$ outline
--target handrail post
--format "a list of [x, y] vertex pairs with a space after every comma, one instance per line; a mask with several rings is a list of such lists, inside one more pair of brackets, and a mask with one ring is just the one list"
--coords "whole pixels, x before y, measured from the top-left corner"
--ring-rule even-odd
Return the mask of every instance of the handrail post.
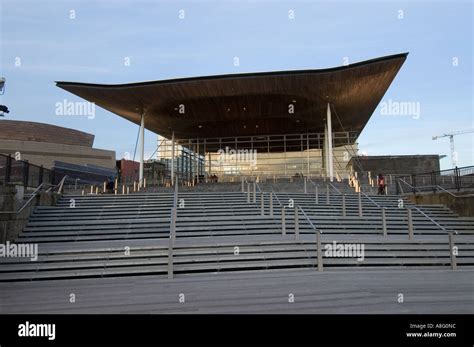
[[319, 203], [319, 197], [318, 190], [318, 186], [316, 186], [315, 189], [315, 204], [318, 205]]
[[323, 259], [322, 254], [321, 239], [320, 230], [316, 230], [316, 234], [317, 252], [317, 257], [318, 271], [321, 272], [323, 271]]
[[241, 176], [241, 189], [242, 193], [245, 193], [244, 180], [243, 176], [242, 178]]
[[256, 203], [256, 182], [253, 182], [253, 203]]
[[269, 213], [272, 218], [274, 216], [273, 205], [273, 194], [271, 191], [269, 194]]
[[409, 208], [407, 208], [408, 216], [408, 236], [409, 240], [412, 240], [413, 238], [413, 221], [412, 210]]
[[382, 228], [383, 236], [387, 236], [387, 232], [386, 215], [386, 208], [384, 207], [383, 206], [381, 210], [382, 214]]
[[345, 217], [346, 217], [346, 194], [343, 194], [342, 197], [342, 216]]
[[304, 194], [307, 194], [307, 179], [308, 178], [304, 177]]
[[286, 228], [285, 211], [285, 207], [283, 206], [281, 210], [281, 222], [282, 232], [282, 236], [286, 235]]
[[330, 203], [330, 199], [329, 186], [330, 185], [326, 184], [326, 204], [329, 205]]
[[172, 210], [171, 214], [170, 233], [169, 239], [168, 258], [168, 279], [173, 279], [174, 272], [173, 259], [173, 250], [175, 238], [176, 216], [176, 207], [173, 207]]
[[358, 195], [358, 210], [359, 218], [362, 218], [363, 216], [362, 201], [361, 196], [361, 192], [359, 192]]
[[299, 207], [295, 206], [294, 211], [294, 236], [295, 240], [298, 240], [299, 238], [299, 217], [298, 208]]
[[454, 249], [455, 249], [453, 232], [448, 232], [449, 240], [450, 256], [451, 268], [452, 270], [456, 270], [457, 269], [456, 256]]
[[260, 200], [260, 208], [261, 216], [264, 216], [265, 212], [264, 211], [264, 195], [263, 191], [260, 195], [261, 199]]
[[250, 203], [250, 184], [251, 183], [247, 182], [247, 203]]

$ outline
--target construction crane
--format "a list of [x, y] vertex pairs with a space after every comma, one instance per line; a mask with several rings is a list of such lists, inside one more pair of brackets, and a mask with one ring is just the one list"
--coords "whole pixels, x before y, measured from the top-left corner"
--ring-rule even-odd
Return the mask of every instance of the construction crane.
[[469, 130], [464, 130], [450, 133], [446, 133], [441, 135], [434, 136], [433, 135], [432, 140], [436, 140], [440, 138], [449, 137], [450, 141], [451, 155], [452, 165], [454, 169], [457, 165], [457, 155], [455, 150], [454, 141], [454, 136], [460, 135], [462, 134], [473, 133], [474, 129], [467, 129]]

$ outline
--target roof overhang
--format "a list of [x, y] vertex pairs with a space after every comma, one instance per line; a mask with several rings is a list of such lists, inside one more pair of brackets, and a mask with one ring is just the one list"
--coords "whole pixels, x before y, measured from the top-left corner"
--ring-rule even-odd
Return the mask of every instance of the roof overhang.
[[[333, 106], [333, 131], [349, 131], [360, 134], [407, 57], [408, 52], [374, 59], [345, 66], [325, 69], [236, 74], [175, 79], [136, 83], [110, 85], [69, 82], [56, 82], [57, 86], [87, 100], [132, 122], [140, 124], [141, 113], [145, 113], [145, 125], [147, 129], [170, 139], [173, 130], [177, 139], [232, 137], [323, 132], [328, 102]], [[294, 113], [289, 112], [291, 108], [293, 104]]]

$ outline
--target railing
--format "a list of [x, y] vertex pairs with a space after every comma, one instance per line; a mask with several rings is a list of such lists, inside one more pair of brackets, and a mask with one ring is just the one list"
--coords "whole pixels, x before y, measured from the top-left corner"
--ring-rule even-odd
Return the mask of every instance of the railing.
[[416, 205], [412, 205], [412, 209], [413, 208], [423, 215], [426, 218], [434, 224], [444, 231], [448, 232], [446, 233], [453, 232], [456, 234], [457, 234], [457, 231], [455, 230], [449, 230], [447, 229], [443, 226], [437, 222], [429, 216], [418, 207]]
[[[399, 183], [401, 181], [420, 191], [426, 188], [435, 191], [441, 187], [444, 189], [454, 189], [459, 190], [463, 188], [474, 188], [474, 166], [469, 166], [465, 167], [457, 168], [447, 170], [435, 171], [424, 173], [408, 175], [397, 175], [396, 179]], [[399, 195], [399, 188], [401, 188], [399, 184], [396, 185], [397, 193]]]
[[474, 194], [464, 194], [462, 195], [458, 194], [454, 194], [445, 188], [439, 185], [434, 185], [418, 186], [416, 187], [407, 182], [403, 179], [399, 178], [397, 181], [397, 190], [403, 194], [407, 193], [403, 188], [402, 183], [407, 186], [409, 187], [411, 193], [415, 194], [418, 193], [427, 192], [431, 191], [435, 193], [439, 190], [448, 194], [455, 198], [462, 197], [474, 196]]
[[32, 164], [27, 161], [17, 160], [9, 155], [7, 156], [0, 153], [0, 181], [4, 184], [13, 184], [22, 185], [26, 188], [36, 188], [42, 183], [54, 185], [62, 179], [65, 175], [54, 170], [46, 169], [41, 166]]
[[360, 193], [367, 199], [371, 202], [376, 206], [380, 208], [381, 208], [383, 207], [379, 204], [369, 196], [365, 193], [361, 191]]
[[44, 183], [42, 183], [37, 187], [35, 189], [31, 194], [27, 201], [23, 203], [21, 207], [18, 210], [14, 211], [0, 211], [0, 214], [15, 214], [17, 215], [21, 213], [41, 191], [43, 188], [49, 186], [49, 188], [45, 191], [47, 192], [54, 191], [56, 187], [57, 189], [58, 187], [58, 193], [61, 194], [64, 183], [65, 180], [67, 176], [64, 176], [60, 183], [57, 185], [52, 185]]
[[[332, 188], [337, 194], [342, 195], [342, 192], [330, 182], [329, 181], [325, 183]], [[319, 186], [312, 181], [311, 178], [310, 179], [309, 176], [307, 180], [312, 184], [313, 184], [314, 187], [318, 187], [319, 189]]]
[[[322, 231], [315, 226], [308, 216], [305, 211], [299, 204], [295, 204], [295, 207], [300, 210], [308, 223], [315, 231], [320, 231], [322, 234]], [[274, 196], [281, 207], [284, 207], [284, 205], [283, 205], [278, 197], [277, 193], [272, 190], [272, 195]]]

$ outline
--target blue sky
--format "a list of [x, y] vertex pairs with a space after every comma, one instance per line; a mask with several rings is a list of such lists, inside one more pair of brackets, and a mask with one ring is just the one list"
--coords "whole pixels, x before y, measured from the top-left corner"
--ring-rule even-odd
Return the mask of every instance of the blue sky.
[[[54, 80], [99, 83], [123, 83], [170, 78], [259, 71], [324, 68], [342, 65], [345, 56], [351, 63], [391, 54], [409, 52], [409, 57], [382, 101], [417, 102], [420, 106], [420, 117], [382, 115], [378, 107], [359, 139], [360, 150], [370, 155], [393, 154], [450, 154], [448, 139], [433, 141], [432, 136], [440, 133], [474, 128], [473, 73], [473, 1], [177, 1], [125, 0], [39, 1], [1, 0], [0, 75], [7, 78], [6, 92], [0, 101], [11, 109], [8, 119], [38, 121], [77, 129], [95, 134], [95, 147], [114, 150], [120, 158], [126, 151], [133, 154], [138, 129], [135, 125], [98, 107], [94, 120], [83, 116], [59, 116], [55, 114], [55, 104], [63, 100], [76, 101], [80, 99], [56, 87]], [[455, 137], [459, 166], [474, 165], [474, 134], [468, 134]], [[156, 145], [156, 135], [146, 131], [146, 156], [151, 155]], [[442, 168], [450, 168], [450, 157], [441, 160]], [[234, 56], [240, 57], [240, 66], [234, 66]], [[287, 18], [290, 10], [294, 10], [294, 19]], [[130, 58], [130, 66], [123, 65], [126, 57]], [[185, 18], [179, 19], [180, 10], [184, 10]], [[18, 57], [22, 65], [15, 66]], [[70, 19], [72, 9], [76, 18]]]

